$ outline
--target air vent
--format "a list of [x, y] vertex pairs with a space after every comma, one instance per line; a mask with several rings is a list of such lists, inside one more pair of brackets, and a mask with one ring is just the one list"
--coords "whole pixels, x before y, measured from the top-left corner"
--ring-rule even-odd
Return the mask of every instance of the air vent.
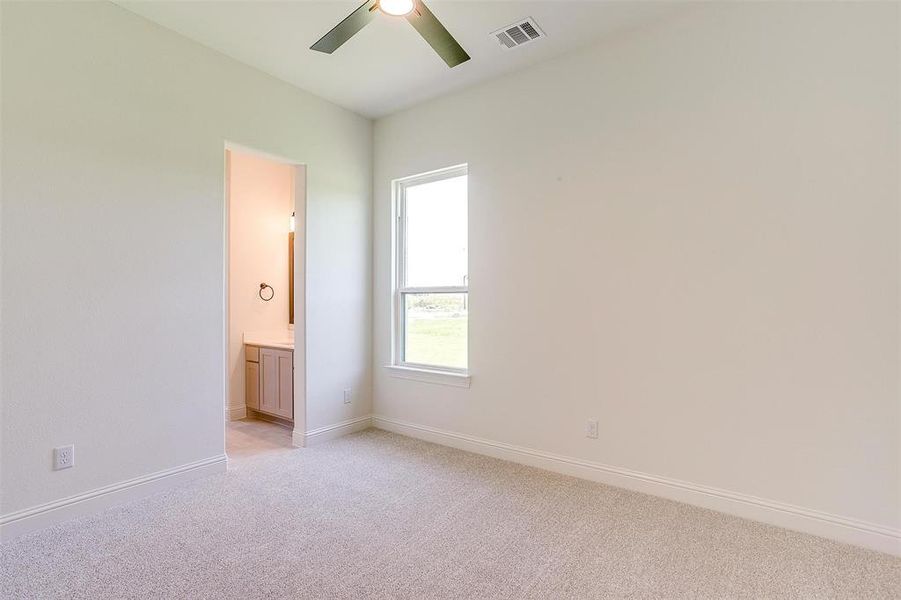
[[541, 38], [545, 37], [544, 33], [538, 26], [533, 19], [529, 17], [496, 31], [491, 34], [492, 37], [496, 38], [502, 47], [506, 49], [512, 49]]

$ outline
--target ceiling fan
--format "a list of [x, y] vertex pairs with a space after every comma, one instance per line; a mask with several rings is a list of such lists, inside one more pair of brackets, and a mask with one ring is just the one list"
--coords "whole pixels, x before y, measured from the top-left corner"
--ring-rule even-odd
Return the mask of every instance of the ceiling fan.
[[376, 10], [391, 16], [405, 17], [446, 63], [451, 68], [471, 59], [466, 52], [421, 0], [367, 0], [314, 44], [310, 49], [330, 54], [346, 42], [374, 18]]

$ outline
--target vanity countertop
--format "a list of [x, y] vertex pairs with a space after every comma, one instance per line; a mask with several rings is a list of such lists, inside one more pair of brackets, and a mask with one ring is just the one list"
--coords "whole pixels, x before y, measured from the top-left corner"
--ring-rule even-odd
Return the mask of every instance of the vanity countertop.
[[274, 331], [272, 332], [245, 332], [243, 336], [243, 343], [247, 345], [293, 350], [294, 348], [294, 342], [293, 331]]

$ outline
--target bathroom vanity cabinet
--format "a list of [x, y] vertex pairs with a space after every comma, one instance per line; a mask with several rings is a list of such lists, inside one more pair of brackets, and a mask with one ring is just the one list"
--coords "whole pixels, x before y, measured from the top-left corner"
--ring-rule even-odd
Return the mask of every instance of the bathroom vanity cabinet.
[[293, 390], [293, 350], [289, 349], [263, 346], [245, 345], [245, 376], [246, 383], [245, 396], [246, 406], [250, 410], [293, 422], [294, 395]]

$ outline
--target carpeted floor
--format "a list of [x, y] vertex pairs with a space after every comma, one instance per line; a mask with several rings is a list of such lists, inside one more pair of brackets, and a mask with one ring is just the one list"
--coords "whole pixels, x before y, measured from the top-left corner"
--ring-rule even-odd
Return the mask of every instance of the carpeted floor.
[[0, 595], [4, 598], [184, 598], [351, 599], [374, 598], [445, 599], [668, 598], [901, 598], [901, 559], [672, 502], [438, 446], [371, 429], [310, 449], [267, 453], [233, 460], [228, 473], [197, 481], [185, 487], [16, 540], [0, 548]]

